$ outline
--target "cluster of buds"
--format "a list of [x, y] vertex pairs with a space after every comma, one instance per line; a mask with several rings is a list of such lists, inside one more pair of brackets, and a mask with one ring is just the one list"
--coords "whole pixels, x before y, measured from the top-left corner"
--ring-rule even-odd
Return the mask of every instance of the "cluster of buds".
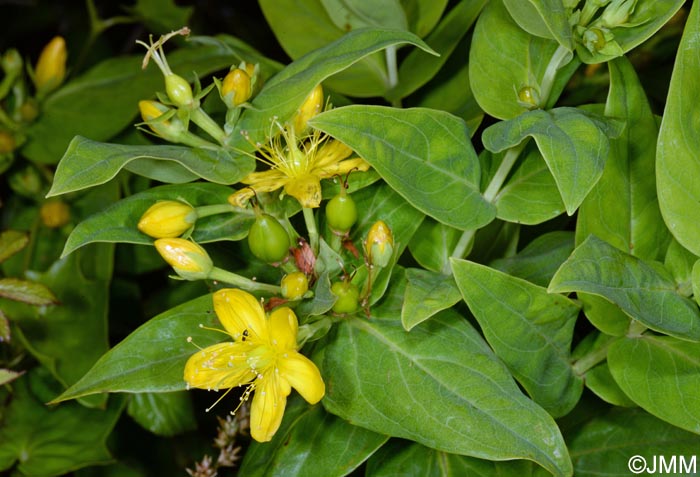
[[622, 55], [623, 51], [615, 39], [612, 29], [620, 27], [630, 27], [636, 25], [629, 21], [635, 9], [638, 0], [586, 0], [581, 9], [574, 10], [579, 2], [568, 0], [565, 5], [571, 13], [569, 18], [572, 25], [579, 36], [582, 44], [591, 52], [613, 57]]

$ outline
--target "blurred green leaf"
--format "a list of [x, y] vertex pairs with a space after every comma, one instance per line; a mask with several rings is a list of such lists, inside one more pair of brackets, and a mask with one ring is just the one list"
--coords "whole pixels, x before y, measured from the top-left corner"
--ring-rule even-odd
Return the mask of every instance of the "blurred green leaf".
[[[9, 369], [0, 368], [0, 385], [4, 385], [13, 381], [18, 378], [25, 373], [23, 372], [14, 371]], [[7, 341], [3, 339], [2, 341]]]
[[150, 30], [155, 34], [164, 34], [178, 29], [189, 24], [189, 19], [194, 11], [194, 7], [186, 7], [178, 6], [174, 0], [138, 0], [135, 6], [129, 9], [129, 11], [139, 17], [142, 21], [148, 25]]
[[36, 306], [45, 306], [57, 304], [58, 301], [50, 289], [40, 283], [14, 278], [0, 278], [0, 297], [29, 304]]
[[564, 292], [581, 291], [601, 296], [616, 304], [626, 313], [646, 326], [656, 331], [687, 340], [700, 341], [700, 313], [696, 304], [687, 298], [678, 294], [673, 277], [661, 266], [655, 266], [653, 262], [647, 262], [627, 254], [594, 236], [589, 236], [582, 244], [577, 247], [567, 261], [562, 265], [553, 278], [549, 287], [550, 292]]
[[451, 307], [461, 300], [461, 295], [454, 280], [451, 276], [416, 268], [407, 268], [406, 273], [407, 285], [401, 315], [402, 325], [407, 331], [441, 311]]
[[571, 365], [570, 348], [579, 307], [565, 296], [547, 293], [546, 289], [479, 264], [464, 260], [452, 259], [452, 267], [455, 279], [465, 300], [481, 328], [487, 341], [534, 400], [555, 417], [560, 417], [568, 413], [575, 405], [580, 397], [584, 384]]
[[410, 31], [423, 38], [433, 29], [440, 19], [448, 3], [448, 0], [400, 0], [406, 15]]
[[700, 434], [700, 402], [697, 398], [697, 391], [700, 387], [700, 344], [684, 341], [671, 337], [645, 335], [634, 338], [624, 338], [612, 344], [608, 352], [608, 361], [611, 374], [622, 389], [634, 402], [650, 413], [682, 429]]
[[494, 207], [484, 199], [479, 190], [480, 176], [480, 165], [470, 141], [467, 129], [462, 120], [444, 112], [420, 108], [404, 110], [378, 106], [361, 106], [357, 105], [334, 109], [318, 115], [310, 121], [313, 126], [330, 134], [350, 146], [376, 169], [385, 181], [412, 205], [423, 212], [441, 222], [464, 230], [481, 227], [491, 221], [495, 215]]
[[453, 311], [444, 311], [406, 333], [399, 320], [354, 318], [338, 323], [326, 338], [326, 344], [315, 356], [327, 384], [327, 393], [322, 403], [329, 411], [362, 427], [415, 441], [438, 450], [495, 460], [521, 458], [535, 461], [556, 475], [572, 475], [565, 444], [554, 421], [544, 410], [523, 396], [506, 369], [465, 319]]
[[14, 230], [5, 230], [0, 233], [0, 263], [1, 263], [11, 256], [22, 250], [29, 242], [29, 237], [27, 233]]
[[399, 0], [385, 0], [379, 3], [372, 0], [320, 0], [331, 20], [341, 30], [350, 31], [365, 27], [381, 27], [402, 30], [407, 30], [407, 19]]
[[[700, 188], [696, 187], [700, 179], [700, 162], [697, 157], [700, 146], [700, 138], [697, 134], [697, 111], [693, 101], [688, 99], [700, 96], [700, 84], [696, 81], [700, 70], [700, 59], [696, 53], [696, 39], [700, 31], [700, 4], [693, 3], [678, 51], [671, 80], [667, 101], [660, 130], [656, 155], [656, 175], [660, 208], [668, 229], [678, 242], [696, 255], [700, 256], [700, 229], [697, 225], [697, 219], [700, 214]], [[684, 2], [676, 2], [679, 6]]]
[[144, 428], [155, 434], [162, 436], [174, 436], [197, 428], [190, 394], [186, 392], [171, 392], [169, 393], [137, 393], [132, 396], [127, 407], [127, 413]]

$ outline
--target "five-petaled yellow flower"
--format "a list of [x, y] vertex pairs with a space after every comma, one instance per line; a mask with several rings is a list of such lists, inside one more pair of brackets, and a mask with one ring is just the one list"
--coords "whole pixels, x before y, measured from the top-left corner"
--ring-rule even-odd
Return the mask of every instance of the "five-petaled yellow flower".
[[318, 208], [322, 199], [320, 180], [346, 174], [352, 170], [367, 171], [370, 165], [364, 160], [358, 157], [351, 157], [353, 150], [341, 142], [315, 130], [298, 139], [293, 127], [277, 124], [281, 132], [271, 138], [269, 144], [256, 144], [256, 148], [260, 155], [259, 160], [270, 166], [270, 170], [250, 173], [242, 182], [250, 186], [236, 192], [229, 197], [229, 203], [243, 208], [255, 192], [270, 192], [284, 187], [284, 191], [298, 200], [303, 208]]
[[233, 342], [223, 342], [203, 349], [189, 358], [184, 371], [184, 378], [190, 387], [218, 390], [247, 385], [244, 400], [254, 390], [250, 414], [250, 431], [253, 438], [260, 442], [269, 441], [278, 429], [282, 419], [288, 396], [293, 386], [311, 405], [317, 403], [325, 395], [325, 385], [318, 369], [314, 363], [297, 351], [297, 333], [298, 325], [296, 316], [290, 308], [284, 307], [277, 309], [267, 316], [259, 302], [250, 294], [238, 289], [222, 289], [213, 294], [214, 309], [227, 334], [232, 337]]

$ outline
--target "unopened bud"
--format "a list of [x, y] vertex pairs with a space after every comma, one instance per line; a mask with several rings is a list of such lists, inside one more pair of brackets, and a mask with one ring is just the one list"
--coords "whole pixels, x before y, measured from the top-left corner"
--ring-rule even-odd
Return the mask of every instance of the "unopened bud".
[[4, 53], [1, 59], [1, 64], [4, 71], [7, 76], [11, 77], [15, 77], [19, 75], [22, 71], [23, 62], [20, 53], [15, 49], [10, 49]]
[[365, 251], [368, 258], [368, 262], [372, 265], [382, 267], [387, 266], [393, 254], [393, 248], [394, 242], [391, 230], [383, 221], [379, 220], [373, 224], [368, 233], [365, 245]]
[[518, 91], [518, 103], [522, 106], [528, 109], [537, 109], [540, 105], [540, 96], [538, 90], [530, 86], [525, 86]]
[[148, 124], [149, 128], [159, 136], [171, 142], [179, 142], [181, 136], [185, 131], [184, 126], [176, 116], [173, 120], [159, 119], [159, 118], [172, 110], [170, 108], [156, 101], [150, 100], [143, 100], [139, 102], [139, 108], [143, 121]]
[[34, 81], [39, 97], [47, 93], [56, 89], [64, 80], [66, 73], [66, 66], [67, 54], [65, 41], [62, 37], [58, 36], [52, 39], [45, 47], [41, 53], [35, 68], [34, 75]]
[[301, 272], [294, 272], [285, 275], [281, 281], [281, 292], [283, 297], [289, 300], [300, 300], [308, 290], [308, 280], [305, 274]]
[[67, 203], [57, 200], [52, 200], [43, 203], [40, 209], [40, 216], [43, 224], [49, 228], [59, 228], [67, 224], [70, 219], [70, 209]]
[[600, 17], [600, 21], [603, 26], [608, 28], [612, 28], [626, 24], [630, 16], [633, 12], [637, 2], [637, 0], [613, 0], [605, 9]]
[[180, 277], [186, 280], [198, 280], [208, 278], [213, 266], [212, 260], [201, 246], [189, 240], [178, 238], [164, 238], [155, 240], [154, 244], [157, 250], [163, 258], [173, 269]]
[[319, 84], [310, 93], [295, 114], [293, 121], [294, 130], [297, 134], [301, 134], [306, 129], [308, 120], [320, 113], [323, 107], [323, 90], [321, 85]]
[[230, 71], [223, 80], [221, 91], [221, 95], [224, 102], [228, 108], [234, 108], [244, 103], [250, 98], [252, 93], [251, 88], [251, 77], [244, 69], [237, 68]]
[[168, 200], [156, 202], [143, 214], [137, 226], [140, 231], [154, 238], [171, 238], [178, 237], [191, 228], [197, 218], [197, 214], [195, 209], [184, 202]]
[[607, 43], [605, 33], [601, 30], [597, 28], [590, 28], [585, 31], [582, 37], [583, 43], [586, 48], [591, 52], [594, 53], [599, 51], [605, 47]]
[[0, 155], [10, 153], [15, 150], [16, 146], [17, 146], [16, 141], [13, 135], [7, 131], [0, 130]]
[[192, 89], [189, 83], [185, 79], [178, 75], [173, 73], [165, 75], [165, 86], [168, 97], [177, 107], [192, 107], [194, 101]]

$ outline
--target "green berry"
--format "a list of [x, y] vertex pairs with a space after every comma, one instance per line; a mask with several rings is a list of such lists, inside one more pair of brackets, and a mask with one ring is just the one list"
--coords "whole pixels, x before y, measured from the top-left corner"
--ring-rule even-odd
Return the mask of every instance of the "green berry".
[[326, 204], [326, 217], [329, 225], [332, 230], [343, 233], [347, 232], [356, 222], [358, 217], [357, 210], [354, 200], [348, 194], [342, 193], [337, 195]]
[[257, 217], [248, 234], [248, 243], [252, 253], [258, 258], [268, 263], [280, 262], [288, 255], [290, 246], [289, 236], [283, 226], [273, 217], [267, 214], [260, 213]]
[[335, 313], [342, 314], [348, 314], [356, 312], [359, 308], [359, 290], [357, 286], [350, 282], [336, 282], [332, 284], [331, 289], [332, 293], [338, 297], [332, 309]]

